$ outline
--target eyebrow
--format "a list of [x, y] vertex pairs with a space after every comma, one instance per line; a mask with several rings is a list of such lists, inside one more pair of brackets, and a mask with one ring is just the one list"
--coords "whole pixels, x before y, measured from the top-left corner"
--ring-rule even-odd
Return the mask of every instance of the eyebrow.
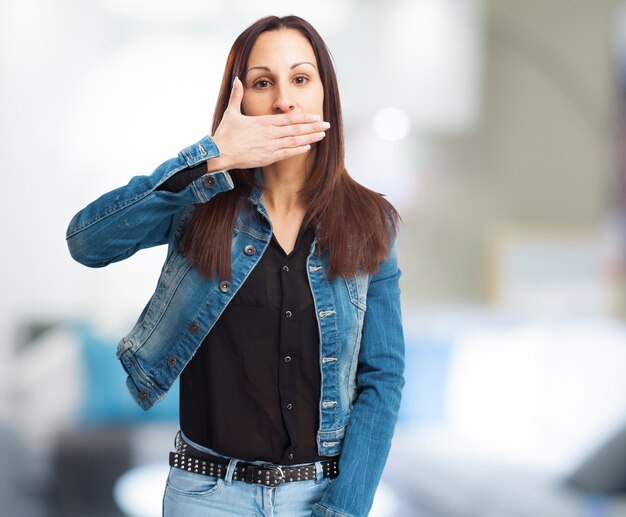
[[[270, 68], [266, 66], [260, 65], [261, 66], [257, 66], [249, 68], [246, 72], [246, 74], [252, 70], [257, 69], [266, 70], [264, 71], [271, 72]], [[297, 68], [296, 67], [304, 64], [308, 64], [314, 67], [315, 68], [317, 68], [316, 65], [310, 62], [298, 62], [293, 64], [290, 66], [290, 70], [291, 69]]]

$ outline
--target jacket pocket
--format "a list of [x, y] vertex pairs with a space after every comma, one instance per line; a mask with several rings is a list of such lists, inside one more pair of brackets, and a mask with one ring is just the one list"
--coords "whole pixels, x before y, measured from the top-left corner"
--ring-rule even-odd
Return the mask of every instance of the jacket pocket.
[[369, 279], [368, 275], [358, 275], [348, 278], [344, 278], [351, 303], [360, 309], [364, 311], [366, 310], [366, 306], [368, 283]]

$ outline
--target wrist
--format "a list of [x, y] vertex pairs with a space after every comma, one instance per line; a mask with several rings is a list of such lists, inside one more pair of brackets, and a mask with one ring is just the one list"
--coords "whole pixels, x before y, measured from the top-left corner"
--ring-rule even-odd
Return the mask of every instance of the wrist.
[[207, 165], [209, 172], [215, 172], [223, 170], [229, 170], [232, 168], [232, 164], [224, 150], [225, 147], [222, 144], [221, 137], [215, 135], [211, 137], [213, 141], [217, 147], [220, 154], [219, 156], [212, 158], [207, 161]]
[[222, 155], [217, 157], [211, 158], [206, 161], [207, 169], [209, 173], [220, 171], [230, 170], [232, 167], [228, 163], [226, 159]]

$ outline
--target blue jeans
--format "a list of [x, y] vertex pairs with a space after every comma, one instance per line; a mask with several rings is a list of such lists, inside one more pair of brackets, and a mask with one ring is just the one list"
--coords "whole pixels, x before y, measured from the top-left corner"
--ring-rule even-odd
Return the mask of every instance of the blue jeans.
[[[317, 479], [283, 483], [275, 487], [266, 487], [231, 479], [237, 462], [242, 461], [231, 457], [227, 469], [225, 479], [218, 478], [186, 471], [176, 468], [170, 468], [163, 500], [163, 517], [310, 517], [313, 505], [320, 500], [324, 492], [331, 482], [331, 478], [323, 478], [321, 462], [316, 462]], [[185, 437], [185, 441], [194, 447], [208, 454], [225, 457], [207, 448], [193, 442]], [[263, 461], [247, 462], [262, 465]]]

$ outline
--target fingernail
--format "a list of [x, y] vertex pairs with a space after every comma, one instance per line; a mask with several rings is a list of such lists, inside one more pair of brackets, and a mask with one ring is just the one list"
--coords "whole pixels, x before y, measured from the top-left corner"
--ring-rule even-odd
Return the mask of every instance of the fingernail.
[[321, 125], [325, 128], [330, 128], [330, 124], [329, 122], [325, 122]]

